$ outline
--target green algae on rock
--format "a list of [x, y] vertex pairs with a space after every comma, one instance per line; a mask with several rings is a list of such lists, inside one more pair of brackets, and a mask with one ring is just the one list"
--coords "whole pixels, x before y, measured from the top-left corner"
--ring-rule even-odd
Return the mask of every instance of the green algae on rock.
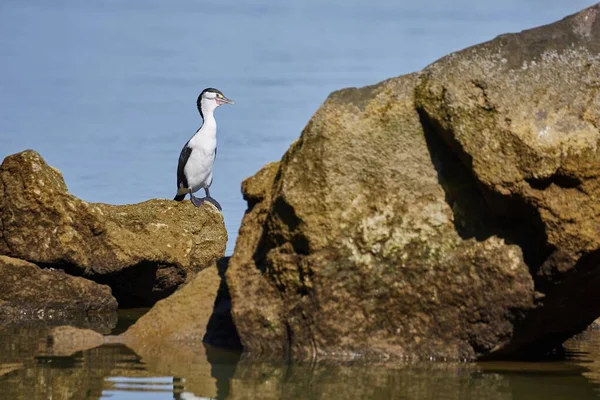
[[187, 203], [179, 203], [168, 200], [151, 200], [138, 204], [117, 206], [83, 201], [70, 194], [59, 171], [49, 166], [37, 152], [29, 150], [6, 157], [0, 168], [0, 254], [22, 259], [47, 267], [54, 267], [110, 286], [120, 306], [147, 306], [170, 294], [190, 277], [224, 255], [227, 236], [222, 216], [214, 207], [207, 205], [198, 209]]

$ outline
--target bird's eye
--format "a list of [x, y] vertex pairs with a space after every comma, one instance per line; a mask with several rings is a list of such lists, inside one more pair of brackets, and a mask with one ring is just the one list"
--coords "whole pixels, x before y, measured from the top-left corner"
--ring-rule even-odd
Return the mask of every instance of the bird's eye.
[[223, 98], [223, 95], [219, 93], [218, 95], [217, 93], [217, 97], [222, 98]]

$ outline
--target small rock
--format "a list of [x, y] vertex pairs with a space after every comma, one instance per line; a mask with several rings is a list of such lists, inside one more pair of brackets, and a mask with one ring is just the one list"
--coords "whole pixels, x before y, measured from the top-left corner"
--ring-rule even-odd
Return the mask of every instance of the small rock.
[[83, 351], [89, 349], [100, 346], [108, 340], [101, 334], [91, 330], [77, 328], [69, 326], [60, 326], [51, 330], [48, 336], [48, 340], [52, 350], [52, 354], [57, 355], [67, 356], [79, 351]]
[[54, 329], [50, 335], [55, 351], [71, 353], [89, 348], [105, 342], [125, 344], [139, 354], [154, 357], [169, 349], [180, 347], [189, 350], [196, 348], [199, 354], [204, 353], [204, 343], [206, 342], [228, 347], [240, 347], [239, 339], [231, 321], [230, 308], [230, 301], [225, 283], [221, 279], [228, 260], [224, 258], [220, 263], [200, 271], [191, 281], [184, 285], [172, 295], [156, 303], [152, 309], [145, 314], [123, 334], [116, 336], [102, 336], [91, 330], [63, 327]]
[[[199, 345], [204, 341], [222, 344], [235, 343], [237, 336], [234, 327], [230, 324], [231, 331], [219, 329], [219, 325], [227, 324], [227, 318], [231, 322], [230, 309], [230, 301], [221, 279], [217, 265], [214, 265], [201, 271], [190, 281], [169, 297], [160, 301], [124, 333], [120, 336], [119, 340], [132, 345], [135, 349], [141, 346], [152, 347], [160, 343], [168, 342], [194, 344]], [[226, 268], [227, 259], [221, 261], [221, 269]], [[211, 322], [212, 332], [206, 337]]]
[[25, 261], [4, 256], [0, 256], [0, 315], [7, 319], [63, 319], [83, 315], [87, 316], [115, 311], [117, 307], [117, 303], [108, 286], [102, 285], [80, 277], [74, 277], [61, 272], [42, 269], [35, 265]]

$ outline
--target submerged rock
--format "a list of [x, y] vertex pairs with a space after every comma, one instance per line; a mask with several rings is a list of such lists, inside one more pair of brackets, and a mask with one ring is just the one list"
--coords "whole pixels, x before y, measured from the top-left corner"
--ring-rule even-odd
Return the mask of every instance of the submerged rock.
[[28, 318], [39, 319], [57, 319], [111, 312], [117, 310], [117, 304], [108, 286], [98, 284], [83, 278], [70, 276], [62, 271], [42, 269], [32, 263], [0, 255], [0, 317], [3, 321]]
[[491, 42], [446, 57], [420, 73], [391, 79], [374, 86], [335, 92], [327, 100], [278, 164], [271, 164], [242, 185], [248, 206], [227, 274], [232, 299], [234, 320], [246, 352], [258, 354], [290, 355], [295, 358], [348, 357], [362, 356], [466, 359], [549, 350], [591, 323], [600, 313], [598, 302], [600, 227], [598, 220], [599, 170], [597, 152], [600, 100], [596, 90], [600, 67], [600, 20], [596, 20], [598, 5], [555, 24], [513, 35], [504, 35]]
[[0, 253], [48, 267], [62, 269], [73, 275], [79, 275], [110, 286], [121, 307], [150, 305], [170, 294], [190, 277], [224, 255], [227, 237], [222, 215], [210, 204], [197, 209], [188, 202], [180, 203], [167, 200], [151, 200], [138, 204], [117, 206], [83, 201], [70, 194], [59, 171], [47, 165], [38, 153], [30, 150], [6, 157], [0, 168]]
[[[30, 337], [25, 340], [15, 340], [14, 336], [4, 340], [2, 347], [8, 348], [8, 354], [21, 360], [21, 366], [0, 379], [0, 391], [3, 399], [50, 399], [57, 400], [99, 398], [103, 397], [103, 390], [111, 390], [111, 383], [108, 377], [123, 376], [111, 372], [122, 370], [123, 365], [130, 365], [135, 358], [135, 354], [120, 346], [113, 346], [94, 349], [69, 357], [64, 357], [58, 352], [55, 357], [45, 351], [46, 342], [43, 337]], [[0, 372], [4, 368], [0, 365]], [[71, 338], [77, 340], [76, 336]]]
[[76, 352], [94, 348], [106, 343], [110, 342], [109, 338], [97, 332], [91, 330], [78, 328], [70, 326], [61, 326], [52, 329], [49, 333], [47, 338], [52, 350], [52, 354], [58, 356], [69, 356]]

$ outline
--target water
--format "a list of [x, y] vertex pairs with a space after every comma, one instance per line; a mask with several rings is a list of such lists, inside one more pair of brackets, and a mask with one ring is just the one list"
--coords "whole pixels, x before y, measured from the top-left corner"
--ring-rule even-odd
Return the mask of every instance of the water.
[[403, 1], [379, 0], [304, 0], [298, 3], [269, 0], [224, 2], [191, 0], [173, 2], [153, 0], [99, 1], [57, 0], [0, 0], [0, 157], [29, 148], [39, 151], [49, 163], [61, 169], [71, 192], [85, 200], [118, 204], [139, 202], [151, 198], [173, 198], [176, 182], [175, 172], [179, 151], [201, 122], [194, 103], [203, 87], [217, 87], [238, 103], [218, 109], [219, 149], [212, 191], [223, 207], [230, 238], [227, 252], [231, 253], [245, 206], [240, 193], [240, 183], [267, 162], [279, 159], [330, 91], [349, 86], [361, 86], [420, 69], [449, 52], [507, 33], [550, 22], [595, 3], [591, 0], [459, 0], [450, 2], [442, 0]]
[[[228, 2], [135, 0], [80, 1], [76, 0], [0, 0], [0, 157], [32, 147], [62, 171], [72, 193], [88, 201], [122, 204], [139, 202], [151, 198], [173, 198], [177, 160], [181, 147], [201, 123], [194, 104], [198, 93], [206, 86], [218, 87], [237, 104], [218, 109], [219, 150], [212, 193], [222, 204], [230, 239], [227, 252], [231, 253], [245, 204], [240, 195], [240, 183], [267, 162], [279, 159], [330, 91], [349, 86], [361, 86], [420, 69], [445, 54], [501, 35], [553, 21], [595, 3], [591, 0], [460, 0], [454, 1], [328, 0]], [[345, 399], [354, 398], [385, 399], [521, 399], [598, 398], [600, 379], [600, 333], [590, 331], [569, 343], [569, 355], [566, 361], [522, 363], [383, 365], [290, 365], [252, 362], [233, 353], [208, 347], [199, 349], [169, 349], [141, 355], [121, 346], [108, 346], [60, 357], [46, 353], [45, 329], [23, 326], [0, 333], [0, 399], [190, 399], [197, 397], [239, 399]], [[138, 315], [134, 313], [93, 326], [103, 332], [122, 332]]]
[[[566, 343], [566, 358], [555, 361], [463, 363], [402, 363], [362, 364], [358, 362], [343, 364], [292, 364], [252, 361], [235, 352], [217, 349], [207, 345], [141, 349], [139, 354], [121, 345], [107, 345], [69, 355], [53, 355], [45, 340], [46, 329], [42, 326], [25, 325], [0, 332], [0, 398], [13, 400], [52, 399], [109, 399], [114, 400], [153, 399], [288, 399], [326, 399], [331, 400], [364, 399], [384, 400], [393, 399], [483, 399], [500, 400], [600, 399], [600, 331], [587, 331]], [[96, 321], [90, 325], [103, 332], [110, 328], [110, 321]]]

